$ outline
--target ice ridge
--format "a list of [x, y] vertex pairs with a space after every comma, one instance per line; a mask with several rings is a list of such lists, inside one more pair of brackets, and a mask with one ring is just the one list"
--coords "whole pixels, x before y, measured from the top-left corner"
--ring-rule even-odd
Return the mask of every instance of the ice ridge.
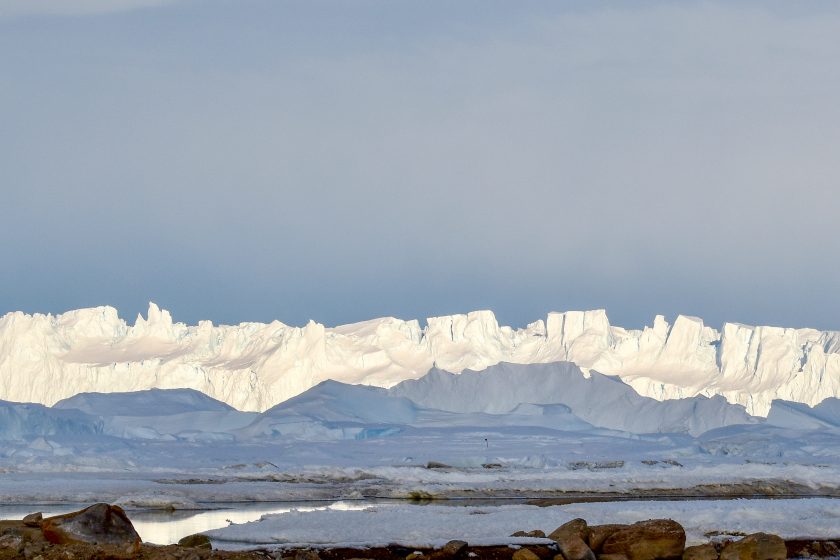
[[8, 313], [0, 319], [0, 399], [51, 404], [82, 392], [115, 392], [183, 388], [192, 388], [241, 410], [263, 411], [326, 380], [390, 387], [409, 379], [419, 378], [435, 367], [451, 372], [483, 369], [502, 362], [524, 364], [570, 361], [585, 369], [618, 376], [643, 396], [661, 399], [722, 395], [731, 403], [743, 405], [750, 414], [765, 416], [775, 398], [814, 406], [829, 397], [840, 397], [840, 332], [725, 323], [719, 331], [706, 325], [698, 317], [678, 316], [672, 325], [660, 314], [649, 328], [633, 330], [611, 325], [604, 310], [557, 312], [520, 329], [499, 325], [491, 310], [430, 318], [422, 328], [419, 321], [388, 317], [332, 328], [313, 322], [299, 328], [278, 322], [215, 326], [208, 320], [192, 326], [173, 321], [171, 314], [151, 302], [147, 315], [128, 325], [111, 306], [81, 309], [58, 315]]

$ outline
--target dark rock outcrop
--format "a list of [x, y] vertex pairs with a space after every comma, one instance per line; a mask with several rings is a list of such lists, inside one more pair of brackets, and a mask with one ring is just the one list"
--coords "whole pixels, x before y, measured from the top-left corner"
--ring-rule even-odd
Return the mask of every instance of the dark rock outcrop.
[[138, 550], [142, 541], [122, 508], [103, 503], [99, 503], [77, 512], [52, 517], [44, 519], [41, 524], [41, 529], [46, 540], [53, 544], [70, 544], [81, 543], [113, 545]]
[[590, 531], [586, 521], [579, 518], [568, 522], [555, 529], [548, 537], [556, 542], [565, 560], [596, 560], [596, 556], [587, 544]]
[[784, 540], [778, 536], [764, 533], [756, 533], [747, 536], [739, 540], [730, 542], [726, 544], [720, 553], [720, 560], [785, 560], [787, 557], [787, 550]]
[[687, 547], [684, 551], [682, 556], [683, 560], [717, 560], [719, 556], [717, 548], [711, 543], [706, 543], [704, 544]]
[[42, 512], [36, 512], [25, 516], [22, 521], [25, 526], [32, 527], [40, 527], [43, 520]]
[[512, 556], [512, 560], [540, 560], [539, 556], [532, 551], [526, 548], [522, 548], [514, 552]]
[[606, 539], [601, 547], [603, 554], [622, 554], [630, 560], [681, 560], [684, 550], [686, 537], [683, 527], [678, 523], [669, 519], [659, 519], [639, 522], [613, 533]]
[[206, 535], [200, 534], [194, 534], [185, 537], [179, 540], [178, 545], [183, 547], [204, 549], [209, 550], [213, 548], [210, 540]]
[[464, 552], [465, 552], [468, 546], [467, 542], [460, 540], [453, 540], [448, 542], [439, 550], [435, 556], [442, 559], [451, 558], [456, 558]]
[[609, 524], [603, 525], [589, 526], [589, 533], [587, 543], [591, 550], [597, 554], [601, 552], [602, 547], [607, 538], [619, 530], [626, 529], [630, 525], [622, 524]]

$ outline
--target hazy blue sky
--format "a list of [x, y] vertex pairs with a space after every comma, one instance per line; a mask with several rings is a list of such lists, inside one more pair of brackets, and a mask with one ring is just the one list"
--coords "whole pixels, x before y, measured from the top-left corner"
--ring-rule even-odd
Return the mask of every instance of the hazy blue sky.
[[840, 329], [840, 2], [583, 2], [172, 0], [0, 0], [0, 311], [54, 312], [102, 304], [114, 305], [130, 320], [152, 300], [172, 310], [176, 320], [320, 322], [339, 324], [388, 314], [409, 319], [491, 307], [504, 323], [522, 325], [554, 310], [606, 307], [613, 323], [640, 327], [658, 313], [700, 315], [713, 325], [729, 321]]

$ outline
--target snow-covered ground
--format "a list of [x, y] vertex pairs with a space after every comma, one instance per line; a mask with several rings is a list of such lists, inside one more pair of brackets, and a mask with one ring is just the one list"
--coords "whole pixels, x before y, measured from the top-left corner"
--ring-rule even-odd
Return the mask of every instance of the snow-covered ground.
[[776, 402], [768, 420], [748, 416], [742, 407], [703, 397], [662, 402], [639, 395], [618, 379], [581, 371], [571, 363], [526, 366], [501, 364], [481, 373], [448, 374], [435, 370], [422, 379], [387, 389], [326, 382], [263, 413], [243, 412], [189, 389], [77, 395], [53, 406], [0, 402], [0, 502], [17, 503], [112, 501], [131, 507], [193, 507], [200, 502], [276, 501], [384, 497], [556, 496], [571, 493], [769, 494], [832, 495], [840, 492], [840, 420], [835, 399], [814, 407]]
[[[552, 528], [580, 514], [594, 523], [670, 516], [685, 522], [694, 538], [708, 530], [776, 530], [785, 535], [840, 536], [840, 521], [828, 513], [838, 502], [802, 498], [781, 509], [783, 502], [699, 501], [666, 503], [574, 504], [544, 508], [522, 505], [498, 507], [505, 499], [606, 497], [840, 496], [840, 407], [833, 398], [814, 407], [776, 400], [767, 419], [750, 416], [742, 406], [707, 397], [660, 401], [642, 396], [619, 379], [563, 363], [525, 365], [499, 364], [481, 372], [448, 373], [438, 370], [388, 389], [327, 381], [262, 413], [242, 412], [192, 389], [77, 395], [50, 406], [0, 401], [0, 503], [65, 505], [107, 501], [137, 512], [173, 508], [180, 511], [220, 508], [233, 503], [298, 503], [312, 511], [288, 511], [256, 525], [225, 527], [213, 537], [237, 544], [311, 542], [317, 538], [307, 527], [349, 527], [323, 532], [328, 542], [431, 544], [461, 536], [479, 543], [501, 542], [517, 529]], [[369, 502], [384, 499], [491, 499], [496, 507], [411, 507]], [[210, 528], [221, 520], [209, 514], [163, 528], [163, 538], [187, 527]], [[780, 511], [788, 512], [793, 523], [783, 527]], [[253, 511], [235, 520], [254, 519]], [[346, 505], [328, 506], [339, 499]]]
[[102, 307], [72, 311], [57, 316], [14, 312], [0, 318], [0, 399], [51, 404], [81, 392], [135, 391], [152, 388], [193, 388], [242, 410], [263, 411], [328, 379], [386, 387], [423, 376], [435, 366], [446, 371], [481, 370], [501, 362], [525, 364], [571, 361], [584, 368], [619, 376], [642, 395], [659, 399], [722, 395], [730, 402], [744, 405], [750, 414], [765, 416], [774, 398], [814, 405], [829, 397], [840, 397], [840, 332], [724, 324], [720, 331], [705, 325], [701, 319], [679, 315], [672, 325], [658, 315], [651, 326], [637, 331], [611, 325], [604, 310], [552, 313], [520, 330], [498, 324], [491, 311], [430, 318], [425, 323], [384, 318], [331, 328], [312, 322], [303, 327], [291, 327], [278, 322], [215, 326], [206, 320], [193, 327], [174, 322], [170, 314], [151, 303], [146, 318], [139, 316], [132, 326], [118, 316], [116, 308]]

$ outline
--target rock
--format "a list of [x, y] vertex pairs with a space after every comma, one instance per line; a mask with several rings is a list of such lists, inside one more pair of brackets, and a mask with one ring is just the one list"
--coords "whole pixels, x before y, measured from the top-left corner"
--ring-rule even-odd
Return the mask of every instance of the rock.
[[660, 519], [639, 522], [615, 532], [606, 539], [601, 548], [603, 554], [623, 554], [630, 560], [674, 560], [682, 558], [685, 542], [685, 531], [679, 523], [669, 519]]
[[447, 469], [452, 468], [450, 465], [443, 463], [435, 461], [429, 461], [426, 466], [427, 469]]
[[71, 544], [82, 543], [116, 545], [122, 547], [129, 547], [134, 551], [139, 550], [141, 541], [139, 536], [122, 508], [103, 503], [98, 503], [80, 511], [44, 519], [41, 525], [41, 529], [45, 538], [52, 544]]
[[178, 545], [183, 547], [204, 549], [209, 550], [213, 548], [210, 540], [206, 535], [200, 534], [193, 534], [183, 538], [178, 541]]
[[527, 532], [525, 536], [533, 538], [547, 538], [545, 533], [541, 530], [537, 529], [538, 530], [534, 530]]
[[564, 524], [553, 531], [548, 537], [556, 542], [565, 560], [596, 560], [595, 555], [586, 543], [589, 536], [589, 529], [585, 520], [578, 518]]
[[37, 512], [25, 516], [22, 521], [25, 526], [32, 527], [40, 527], [43, 517], [41, 512]]
[[27, 559], [34, 558], [41, 555], [44, 550], [44, 546], [42, 544], [29, 542], [24, 544], [23, 551], [23, 556]]
[[295, 555], [295, 560], [321, 560], [318, 554], [315, 550], [309, 549], [305, 549], [307, 550], [302, 550], [298, 551]]
[[602, 554], [598, 555], [598, 560], [627, 560], [627, 557], [623, 554]]
[[578, 518], [570, 521], [562, 525], [549, 534], [548, 538], [556, 541], [567, 536], [577, 536], [586, 541], [589, 534], [589, 528], [587, 523], [584, 519]]
[[521, 530], [512, 534], [511, 537], [519, 537], [542, 538], [546, 538], [545, 533], [541, 530], [534, 530], [526, 532]]
[[625, 524], [609, 524], [603, 525], [589, 526], [589, 533], [587, 543], [591, 550], [597, 554], [601, 552], [601, 548], [605, 540], [614, 533], [630, 526]]
[[556, 541], [563, 555], [566, 560], [596, 560], [596, 556], [584, 541], [578, 537], [571, 537], [563, 541]]
[[685, 560], [718, 560], [719, 554], [714, 545], [710, 543], [705, 543], [705, 544], [688, 547], [684, 550], [682, 558]]
[[[840, 547], [833, 541], [811, 541], [805, 548], [805, 552], [810, 556], [820, 558], [835, 558], [840, 557]], [[787, 546], [790, 543], [786, 543]]]
[[418, 551], [415, 551], [406, 556], [406, 560], [418, 560], [418, 559], [423, 557], [423, 553]]
[[721, 551], [720, 556], [720, 560], [785, 560], [787, 557], [787, 551], [784, 540], [778, 536], [764, 533], [757, 533], [746, 536], [742, 539], [728, 543]]
[[512, 556], [512, 560], [540, 560], [539, 556], [532, 551], [526, 548], [521, 548], [523, 549], [516, 550]]
[[468, 543], [461, 540], [453, 540], [446, 543], [439, 551], [438, 557], [449, 558], [454, 558], [466, 550]]
[[17, 554], [21, 553], [24, 549], [25, 541], [23, 535], [11, 534], [5, 534], [0, 537], [0, 549], [13, 550]]

